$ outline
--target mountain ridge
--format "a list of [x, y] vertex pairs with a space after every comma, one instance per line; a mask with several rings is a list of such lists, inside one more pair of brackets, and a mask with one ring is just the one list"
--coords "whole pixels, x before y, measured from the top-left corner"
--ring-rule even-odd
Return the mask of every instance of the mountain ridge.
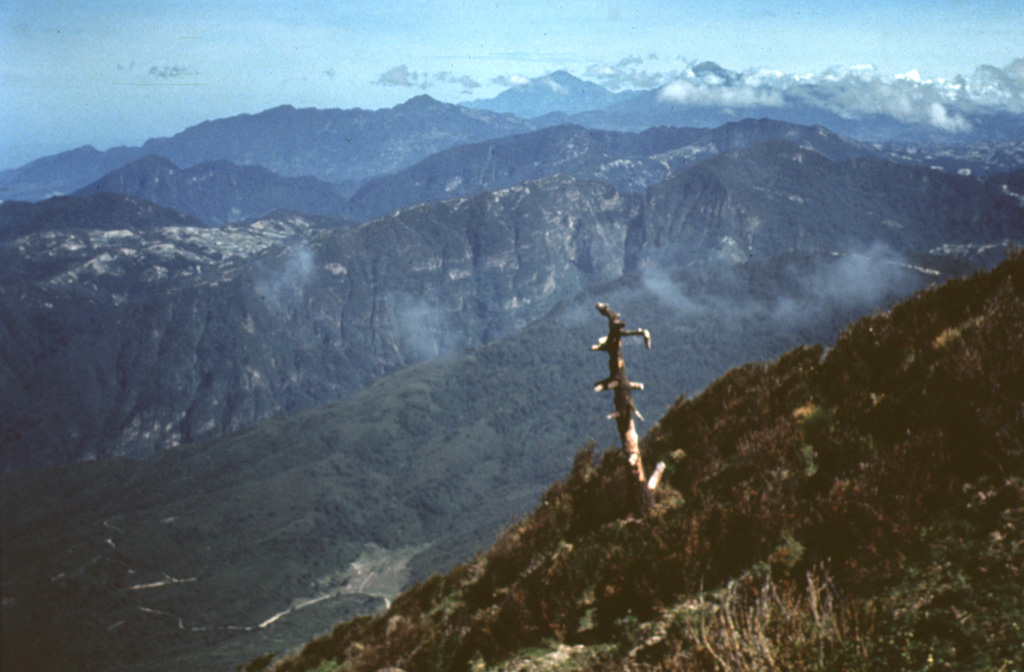
[[473, 106], [515, 111], [534, 117], [534, 110], [548, 110], [546, 115], [535, 120], [547, 123], [574, 122], [592, 128], [639, 130], [657, 125], [716, 126], [742, 116], [767, 117], [791, 123], [826, 126], [835, 132], [864, 141], [904, 141], [953, 143], [1017, 141], [1023, 134], [1019, 102], [1020, 87], [1016, 61], [1004, 71], [983, 65], [971, 79], [921, 81], [919, 77], [879, 77], [872, 68], [832, 68], [815, 76], [795, 76], [765, 69], [734, 72], [709, 60], [687, 66], [667, 76], [653, 76], [617, 67], [608, 72], [593, 74], [618, 93], [571, 97], [572, 89], [601, 86], [572, 77], [578, 84], [553, 93], [549, 75], [517, 83], [492, 99], [472, 101]]
[[[35, 200], [72, 192], [147, 154], [159, 154], [183, 168], [221, 159], [240, 165], [260, 165], [283, 177], [313, 177], [351, 191], [370, 177], [396, 172], [446, 148], [572, 122], [592, 129], [637, 132], [660, 126], [685, 127], [715, 127], [744, 118], [769, 118], [788, 123], [828, 127], [831, 131], [862, 141], [901, 145], [893, 154], [908, 162], [920, 156], [915, 147], [904, 147], [899, 143], [938, 144], [955, 150], [935, 164], [945, 168], [981, 171], [994, 159], [983, 147], [993, 142], [1013, 146], [1022, 136], [1021, 114], [1005, 111], [992, 112], [983, 104], [962, 112], [948, 112], [939, 99], [934, 100], [948, 119], [962, 120], [963, 133], [929, 125], [929, 109], [923, 107], [906, 120], [879, 113], [847, 113], [848, 103], [837, 106], [816, 98], [817, 94], [783, 94], [784, 106], [774, 99], [757, 103], [766, 85], [744, 83], [747, 74], [730, 73], [713, 64], [700, 64], [692, 74], [697, 83], [676, 82], [656, 89], [614, 92], [564, 73], [565, 77], [546, 76], [507, 91], [508, 95], [525, 95], [533, 87], [556, 97], [544, 105], [565, 107], [529, 119], [485, 109], [487, 101], [475, 101], [471, 107], [442, 103], [422, 94], [394, 107], [380, 110], [296, 108], [287, 104], [259, 112], [206, 121], [166, 138], [151, 138], [138, 147], [118, 147], [101, 152], [87, 146], [35, 160], [23, 166], [0, 171], [0, 194], [10, 200]], [[553, 90], [567, 87], [606, 92], [583, 106], [604, 105], [598, 109], [566, 111], [567, 98]], [[1017, 157], [999, 159], [1000, 169], [1019, 165], [1020, 148], [1010, 148]], [[867, 87], [866, 96], [877, 95], [869, 83], [855, 77], [847, 82], [851, 88]], [[737, 104], [722, 106], [717, 86], [733, 94]], [[924, 91], [907, 99], [911, 108], [935, 93]], [[974, 147], [961, 152], [955, 146], [973, 143]], [[672, 86], [690, 92], [680, 98]]]
[[72, 197], [103, 191], [121, 193], [148, 200], [193, 216], [215, 226], [255, 219], [275, 210], [301, 211], [308, 214], [344, 218], [348, 211], [347, 205], [351, 187], [321, 181], [311, 177], [297, 178], [282, 177], [265, 168], [255, 165], [240, 166], [223, 159], [195, 164], [184, 170], [165, 157], [151, 154], [132, 162], [73, 192]]
[[579, 177], [606, 180], [624, 192], [645, 189], [688, 161], [703, 159], [725, 149], [737, 149], [776, 136], [798, 139], [835, 159], [877, 153], [872, 148], [838, 138], [821, 129], [809, 129], [763, 119], [748, 119], [713, 129], [655, 128], [639, 133], [597, 131], [569, 125], [546, 128], [441, 150], [399, 172], [340, 183], [324, 182], [308, 177], [284, 177], [258, 165], [236, 165], [222, 158], [182, 168], [169, 159], [153, 154], [134, 160], [74, 192], [79, 195], [98, 190], [107, 190], [150, 200], [191, 214], [214, 226], [249, 219], [280, 209], [363, 220], [376, 218], [404, 206], [474, 194], [481, 190], [501, 188], [564, 171]]

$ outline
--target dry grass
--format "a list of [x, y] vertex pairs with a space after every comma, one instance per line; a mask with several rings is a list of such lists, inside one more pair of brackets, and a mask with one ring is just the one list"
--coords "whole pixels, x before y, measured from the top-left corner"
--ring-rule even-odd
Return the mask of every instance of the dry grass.
[[748, 578], [731, 582], [723, 589], [710, 596], [702, 592], [684, 608], [691, 613], [684, 619], [685, 634], [714, 669], [724, 672], [764, 672], [778, 670], [819, 670], [827, 668], [835, 652], [845, 645], [866, 641], [861, 635], [858, 620], [852, 610], [844, 607], [827, 573], [819, 570], [806, 573], [806, 586], [780, 585], [769, 575], [758, 585], [756, 579]]

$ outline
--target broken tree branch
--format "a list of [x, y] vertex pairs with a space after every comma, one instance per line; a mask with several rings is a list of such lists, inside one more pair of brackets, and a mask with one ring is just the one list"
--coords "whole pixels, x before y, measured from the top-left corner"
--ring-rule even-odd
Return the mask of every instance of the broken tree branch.
[[[634, 420], [634, 416], [643, 420], [634, 403], [631, 390], [643, 390], [643, 383], [629, 381], [621, 348], [621, 338], [629, 336], [642, 336], [647, 348], [651, 347], [650, 332], [645, 329], [626, 330], [624, 320], [605, 303], [597, 303], [595, 308], [608, 319], [609, 327], [608, 335], [600, 338], [590, 350], [607, 352], [609, 357], [609, 376], [593, 385], [595, 392], [614, 390], [615, 412], [607, 417], [616, 421], [623, 449], [633, 473], [633, 486], [637, 492], [638, 514], [645, 515], [650, 507], [650, 488], [644, 472]], [[656, 487], [658, 478], [650, 481]]]

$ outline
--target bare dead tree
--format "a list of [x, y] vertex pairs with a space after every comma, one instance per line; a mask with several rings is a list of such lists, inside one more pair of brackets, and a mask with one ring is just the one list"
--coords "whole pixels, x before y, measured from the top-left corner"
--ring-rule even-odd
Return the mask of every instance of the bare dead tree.
[[633, 474], [632, 483], [637, 495], [637, 513], [645, 516], [651, 505], [650, 491], [656, 487], [664, 467], [660, 464], [649, 482], [646, 478], [640, 452], [634, 416], [643, 420], [633, 401], [632, 390], [643, 390], [643, 383], [631, 382], [627, 377], [620, 339], [630, 336], [641, 336], [649, 350], [651, 346], [650, 332], [645, 329], [627, 330], [619, 314], [613, 311], [605, 303], [597, 303], [595, 308], [608, 319], [609, 327], [608, 335], [600, 339], [591, 349], [609, 353], [609, 376], [593, 385], [596, 392], [610, 390], [614, 392], [615, 411], [607, 417], [616, 421], [623, 449]]

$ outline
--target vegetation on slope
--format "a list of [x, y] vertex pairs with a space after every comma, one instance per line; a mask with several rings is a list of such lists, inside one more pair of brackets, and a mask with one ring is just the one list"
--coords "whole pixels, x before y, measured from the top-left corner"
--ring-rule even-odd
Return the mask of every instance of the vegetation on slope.
[[408, 670], [926, 669], [995, 670], [1024, 667], [1024, 316], [1024, 254], [1018, 252], [993, 271], [950, 282], [848, 327], [832, 349], [800, 347], [772, 362], [736, 367], [693, 399], [680, 399], [645, 439], [645, 459], [669, 464], [652, 514], [643, 521], [628, 518], [623, 460], [615, 450], [594, 461], [592, 446], [580, 452], [569, 478], [550, 487], [535, 512], [505, 532], [491, 549], [444, 576], [434, 576], [398, 597], [386, 614], [349, 621], [280, 662], [259, 658], [244, 669], [359, 671], [395, 666]]
[[[263, 651], [294, 648], [344, 619], [381, 608], [381, 592], [389, 598], [418, 579], [465, 561], [490, 544], [511, 518], [527, 513], [549, 484], [569, 473], [581, 436], [614, 442], [616, 424], [602, 421], [610, 401], [588, 387], [608, 371], [605, 361], [587, 348], [605, 327], [592, 305], [599, 298], [629, 307], [629, 321], [652, 328], [656, 347], [630, 360], [630, 373], [649, 386], [637, 403], [651, 421], [668, 409], [678, 391], [699, 389], [739, 361], [772, 357], [806, 340], [829, 339], [852, 317], [909, 291], [921, 280], [878, 261], [869, 268], [892, 292], [855, 301], [847, 291], [826, 301], [820, 292], [799, 293], [807, 279], [837, 275], [844, 259], [788, 258], [733, 267], [719, 265], [672, 276], [623, 279], [567, 303], [516, 335], [448, 359], [421, 363], [382, 379], [348, 399], [277, 417], [221, 438], [161, 452], [143, 460], [100, 460], [46, 470], [3, 473], [0, 508], [4, 539], [2, 668], [8, 670], [70, 667], [105, 671], [224, 670]], [[398, 556], [415, 549], [403, 582], [391, 589], [369, 588], [345, 576], [369, 544]], [[815, 306], [814, 319], [804, 324], [771, 302]], [[326, 595], [334, 596], [257, 629], [274, 614]], [[170, 578], [194, 580], [132, 591], [132, 586], [160, 584]]]

